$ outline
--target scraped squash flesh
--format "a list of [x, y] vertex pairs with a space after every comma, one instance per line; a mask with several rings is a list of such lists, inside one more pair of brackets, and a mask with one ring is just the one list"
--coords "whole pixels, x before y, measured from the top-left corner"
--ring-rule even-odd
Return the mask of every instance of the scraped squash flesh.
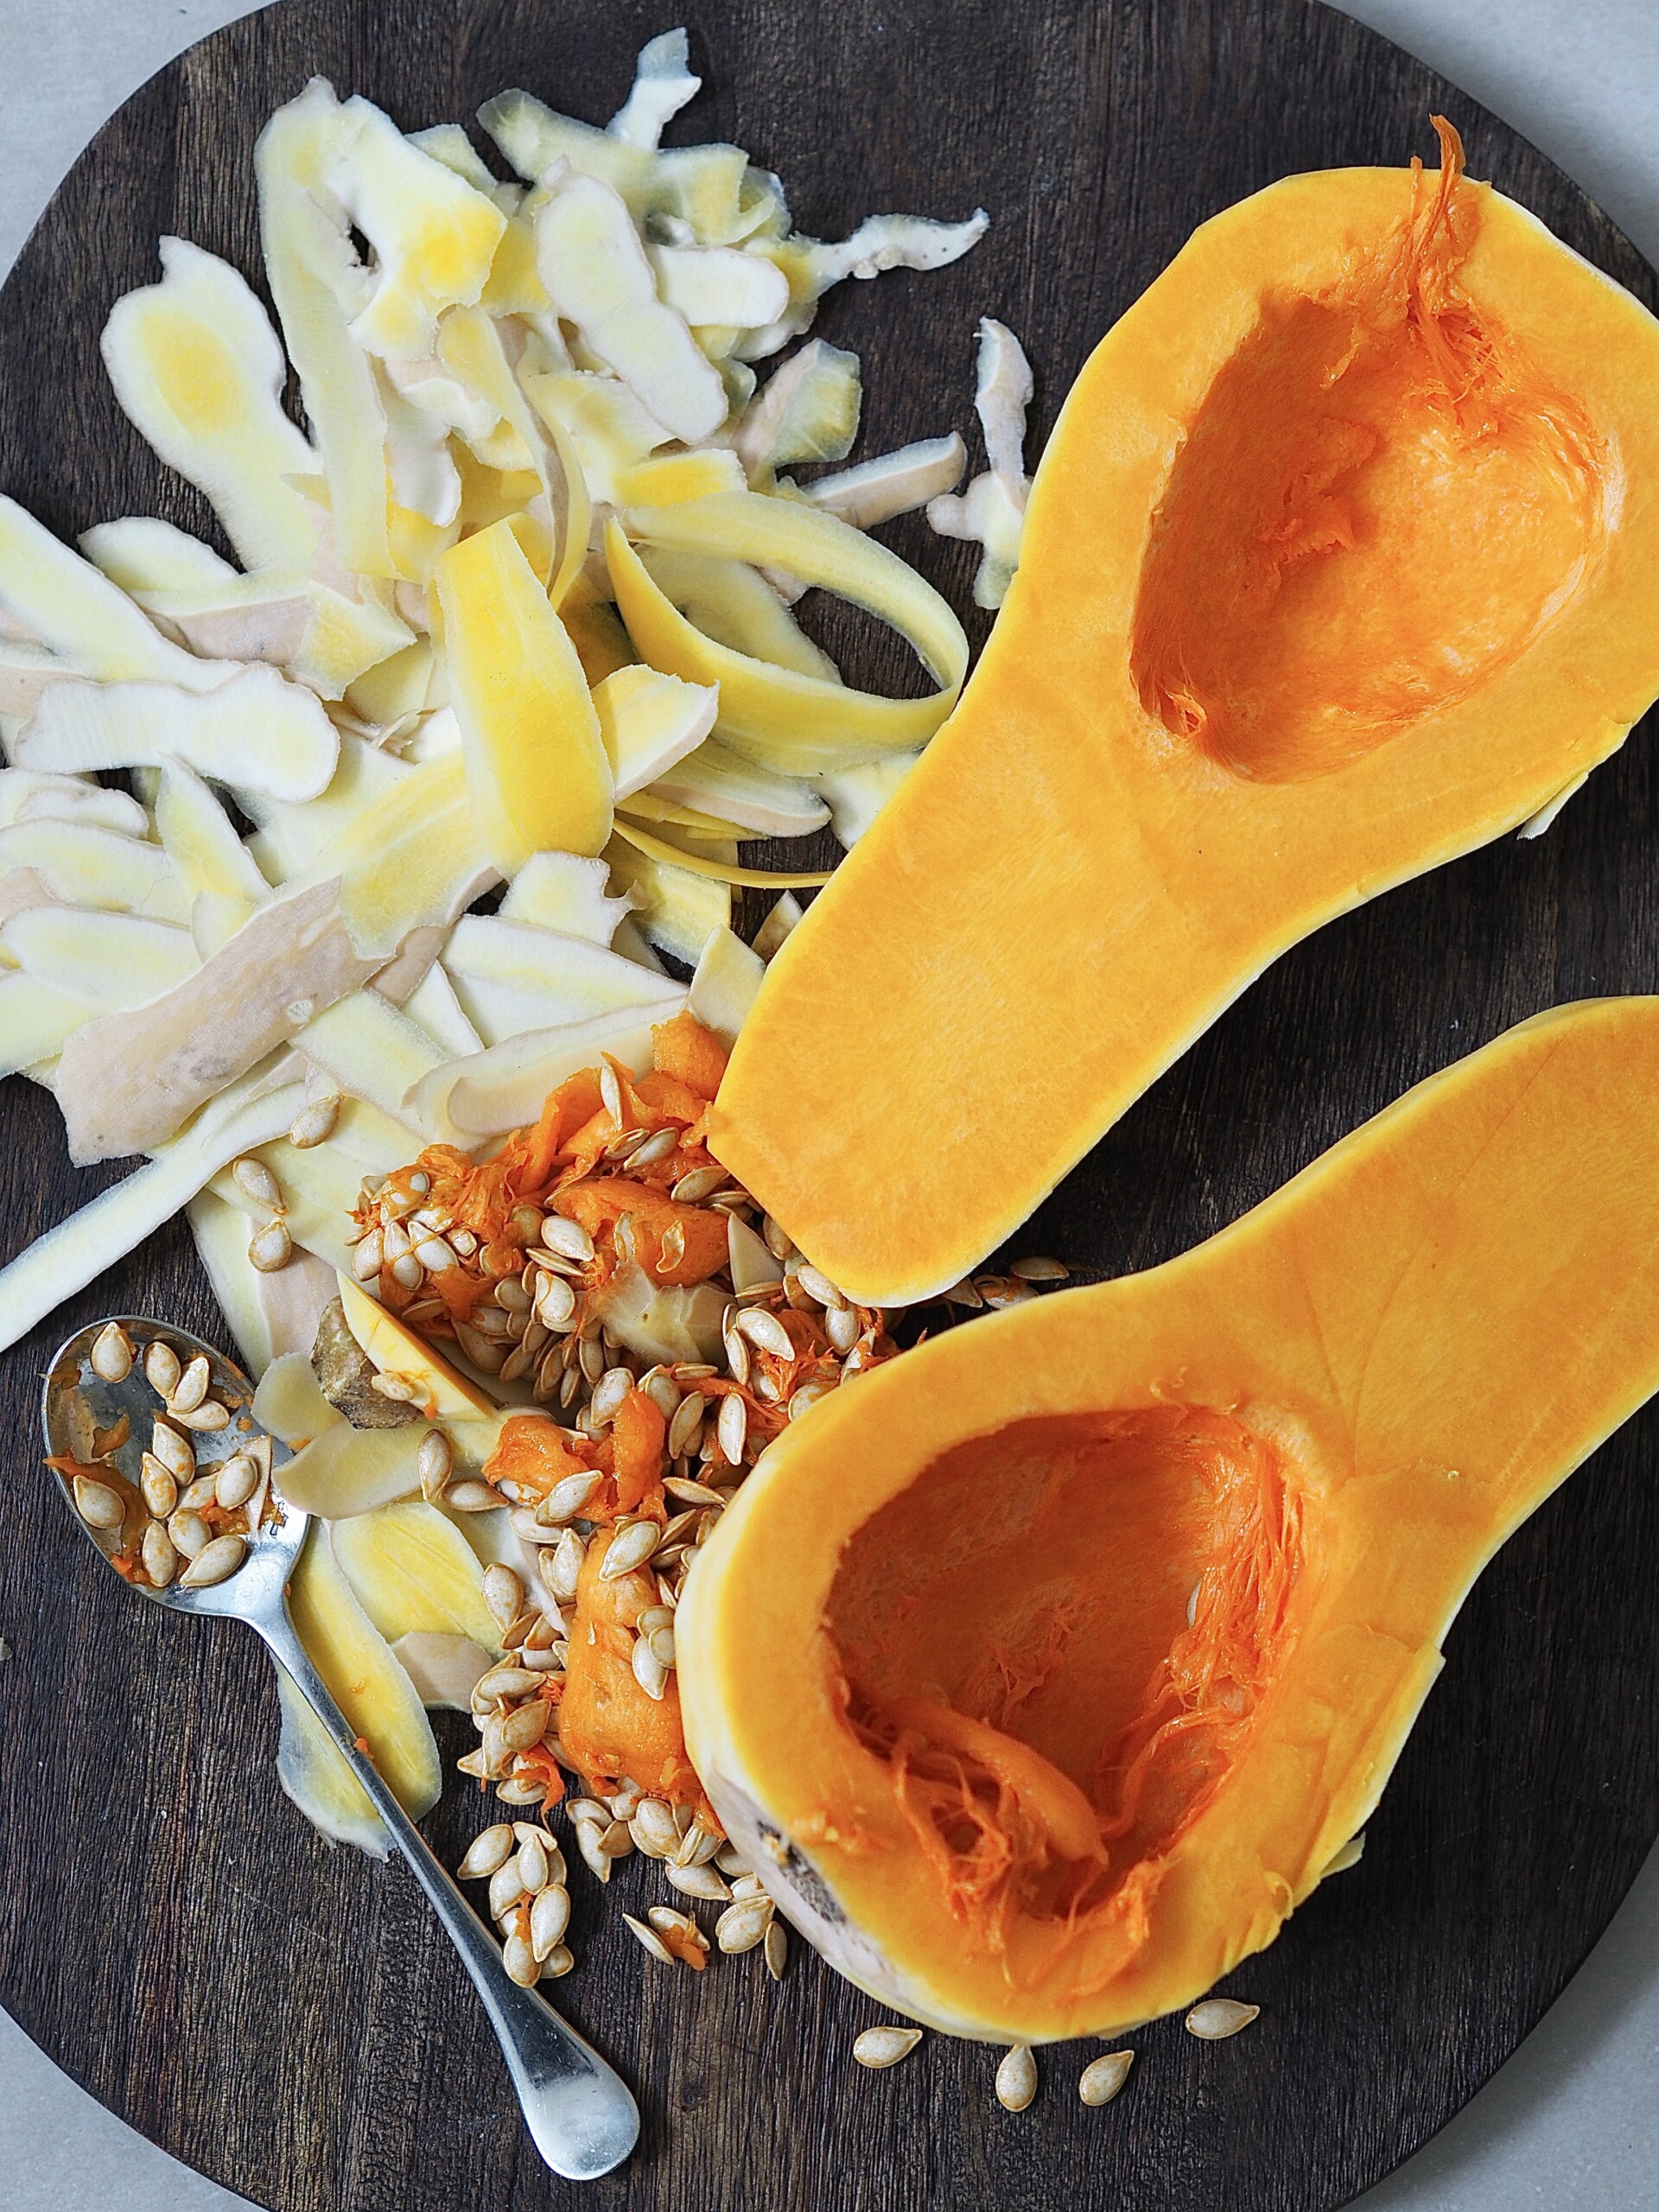
[[[1016, 582], [960, 706], [774, 963], [711, 1121], [712, 1147], [830, 1277], [861, 1300], [893, 1303], [939, 1292], [1000, 1243], [1126, 1109], [1277, 954], [1338, 912], [1521, 823], [1617, 747], [1659, 690], [1659, 322], [1511, 202], [1460, 177], [1460, 149], [1447, 128], [1442, 169], [1333, 171], [1286, 180], [1209, 222], [1097, 347], [1067, 400], [1032, 492]], [[951, 1100], [922, 1144], [892, 1101], [896, 1071], [921, 1094]]]
[[1411, 1093], [1220, 1236], [1157, 1270], [1019, 1306], [948, 1333], [823, 1401], [772, 1444], [701, 1553], [676, 1621], [687, 1747], [723, 1824], [796, 1923], [839, 1968], [883, 2000], [955, 2033], [1025, 2042], [1116, 2031], [1189, 2003], [1274, 1935], [1370, 1816], [1440, 1663], [1440, 1645], [1471, 1584], [1501, 1542], [1659, 1383], [1659, 998], [1592, 1001], [1538, 1017]]

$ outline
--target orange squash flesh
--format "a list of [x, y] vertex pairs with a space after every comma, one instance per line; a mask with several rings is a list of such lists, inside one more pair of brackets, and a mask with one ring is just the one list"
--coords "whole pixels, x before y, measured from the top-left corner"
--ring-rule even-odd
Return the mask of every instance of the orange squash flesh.
[[[1659, 322], [1507, 199], [1460, 178], [1451, 132], [1444, 171], [1351, 170], [1292, 177], [1214, 218], [1102, 341], [1068, 397], [1033, 488], [1019, 575], [953, 717], [775, 958], [709, 1120], [710, 1147], [834, 1281], [866, 1303], [899, 1303], [939, 1293], [1001, 1243], [1126, 1109], [1279, 953], [1334, 915], [1519, 824], [1616, 749], [1659, 687]], [[893, 1096], [899, 1071], [918, 1096], [950, 1099], [921, 1141]]]
[[1503, 1540], [1659, 1383], [1659, 998], [1589, 1002], [1539, 1017], [1407, 1096], [1219, 1236], [1157, 1270], [976, 1319], [823, 1401], [774, 1442], [700, 1556], [676, 1620], [687, 1746], [722, 1821], [799, 1927], [840, 1968], [885, 2001], [956, 2033], [1027, 2041], [1110, 2033], [1189, 2003], [1274, 1934], [1371, 1812], [1440, 1662], [1440, 1644], [1472, 1580]]

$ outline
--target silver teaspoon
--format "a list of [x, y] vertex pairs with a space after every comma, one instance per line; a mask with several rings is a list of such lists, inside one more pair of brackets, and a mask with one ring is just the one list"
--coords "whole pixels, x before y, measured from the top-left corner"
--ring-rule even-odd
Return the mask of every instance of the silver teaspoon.
[[[149, 1600], [175, 1613], [241, 1619], [260, 1637], [297, 1688], [355, 1773], [455, 1946], [494, 2028], [530, 2132], [546, 2164], [563, 2177], [582, 2181], [609, 2171], [632, 2152], [640, 2128], [636, 2102], [619, 2075], [539, 1995], [509, 1979], [498, 1948], [365, 1753], [302, 1643], [289, 1617], [285, 1588], [307, 1537], [310, 1516], [284, 1503], [272, 1491], [270, 1510], [237, 1565], [234, 1545], [207, 1565], [224, 1578], [191, 1584], [188, 1558], [165, 1588], [131, 1583]], [[232, 1363], [194, 1336], [148, 1319], [124, 1317], [116, 1324], [135, 1350], [130, 1372], [113, 1380], [122, 1358], [111, 1338], [95, 1369], [92, 1346], [111, 1324], [95, 1324], [69, 1338], [52, 1361], [42, 1393], [42, 1423], [49, 1453], [85, 1461], [92, 1429], [110, 1430], [126, 1414], [132, 1436], [111, 1458], [137, 1496], [141, 1457], [155, 1417], [168, 1410], [144, 1371], [151, 1344], [170, 1346], [181, 1370], [174, 1418], [190, 1435], [200, 1474], [210, 1474], [247, 1447], [256, 1434], [247, 1414], [253, 1387]], [[149, 1516], [142, 1501], [111, 1520], [129, 1491], [120, 1484], [81, 1485], [59, 1476], [74, 1522], [110, 1561]], [[214, 1429], [201, 1425], [215, 1418], [207, 1402], [195, 1403], [203, 1370], [182, 1379], [198, 1354], [207, 1361], [207, 1399], [228, 1408], [228, 1420]], [[271, 1439], [273, 1464], [280, 1465], [289, 1454]]]

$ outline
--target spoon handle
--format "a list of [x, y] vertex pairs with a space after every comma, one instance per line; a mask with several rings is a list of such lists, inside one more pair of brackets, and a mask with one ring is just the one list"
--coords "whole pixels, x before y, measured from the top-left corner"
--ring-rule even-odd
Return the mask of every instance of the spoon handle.
[[352, 1767], [455, 1946], [495, 2031], [530, 2132], [546, 2164], [566, 2179], [590, 2179], [609, 2171], [627, 2156], [638, 2139], [640, 2119], [632, 2095], [617, 2074], [537, 1993], [518, 1986], [505, 1973], [501, 1952], [362, 1748], [295, 1630], [283, 1600], [276, 1612], [250, 1620]]

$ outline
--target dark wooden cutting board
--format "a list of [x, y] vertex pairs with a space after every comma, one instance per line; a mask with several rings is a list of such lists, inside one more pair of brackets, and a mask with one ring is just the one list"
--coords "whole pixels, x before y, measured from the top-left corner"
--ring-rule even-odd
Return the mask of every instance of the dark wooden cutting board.
[[[1462, 2105], [1529, 2030], [1601, 1933], [1659, 1828], [1659, 1419], [1651, 1409], [1621, 1433], [1510, 1545], [1471, 1598], [1358, 1868], [1322, 1887], [1277, 1945], [1229, 1985], [1264, 2010], [1240, 2042], [1205, 2047], [1168, 2021], [1143, 2031], [1128, 2092], [1105, 2113], [1079, 2106], [1080, 2045], [1045, 2055], [1039, 2101], [1017, 2119], [992, 2102], [993, 2051], [937, 2037], [893, 2074], [862, 2075], [848, 2052], [878, 2009], [798, 1948], [780, 1989], [752, 1957], [671, 1976], [646, 1961], [616, 1915], [644, 1885], [634, 1861], [601, 1910], [577, 1865], [575, 1974], [557, 1994], [639, 2089], [645, 2134], [631, 2164], [585, 2192], [602, 2212], [898, 2212], [898, 2208], [1325, 2212], [1386, 2173]], [[0, 1995], [22, 2026], [93, 2093], [158, 2144], [276, 2212], [524, 2212], [582, 2200], [534, 2157], [473, 1996], [405, 1874], [324, 1847], [277, 1793], [271, 1678], [251, 1639], [232, 1629], [193, 1630], [118, 1600], [36, 1469], [35, 1395], [60, 1333], [103, 1311], [149, 1309], [225, 1339], [178, 1225], [1, 1361], [0, 1624], [16, 1654], [0, 1674]], [[957, 268], [833, 294], [818, 327], [864, 354], [867, 452], [968, 422], [976, 315], [1010, 321], [1037, 363], [1039, 436], [1090, 345], [1207, 215], [1288, 171], [1433, 154], [1429, 111], [1443, 108], [1464, 132], [1471, 163], [1652, 305], [1654, 274], [1571, 182], [1491, 116], [1353, 21], [1301, 0], [1028, 0], [1022, 7], [915, 0], [810, 10], [772, 0], [707, 0], [689, 19], [708, 90], [671, 138], [733, 137], [783, 175], [802, 227], [833, 238], [874, 209], [993, 214], [989, 236]], [[1656, 984], [1656, 765], [1640, 734], [1537, 843], [1503, 842], [1355, 913], [1279, 963], [1073, 1174], [1021, 1242], [1111, 1274], [1157, 1262], [1221, 1226], [1405, 1088], [1540, 1007]], [[460, 117], [513, 83], [600, 121], [621, 101], [637, 45], [675, 19], [666, 0], [289, 0], [196, 46], [126, 104], [74, 166], [0, 298], [0, 484], [65, 533], [133, 511], [209, 526], [121, 418], [99, 367], [97, 336], [113, 298], [156, 274], [156, 237], [172, 231], [256, 266], [251, 146], [261, 122], [315, 71], [381, 102], [407, 127]], [[68, 1169], [52, 1102], [16, 1078], [6, 1086], [3, 1252], [10, 1255], [112, 1177]], [[905, 524], [899, 542], [964, 604], [969, 559]], [[457, 1786], [427, 1826], [449, 1864], [485, 1815]], [[899, 661], [837, 632], [861, 677], [897, 681]], [[986, 867], [1021, 830], [986, 793]]]

